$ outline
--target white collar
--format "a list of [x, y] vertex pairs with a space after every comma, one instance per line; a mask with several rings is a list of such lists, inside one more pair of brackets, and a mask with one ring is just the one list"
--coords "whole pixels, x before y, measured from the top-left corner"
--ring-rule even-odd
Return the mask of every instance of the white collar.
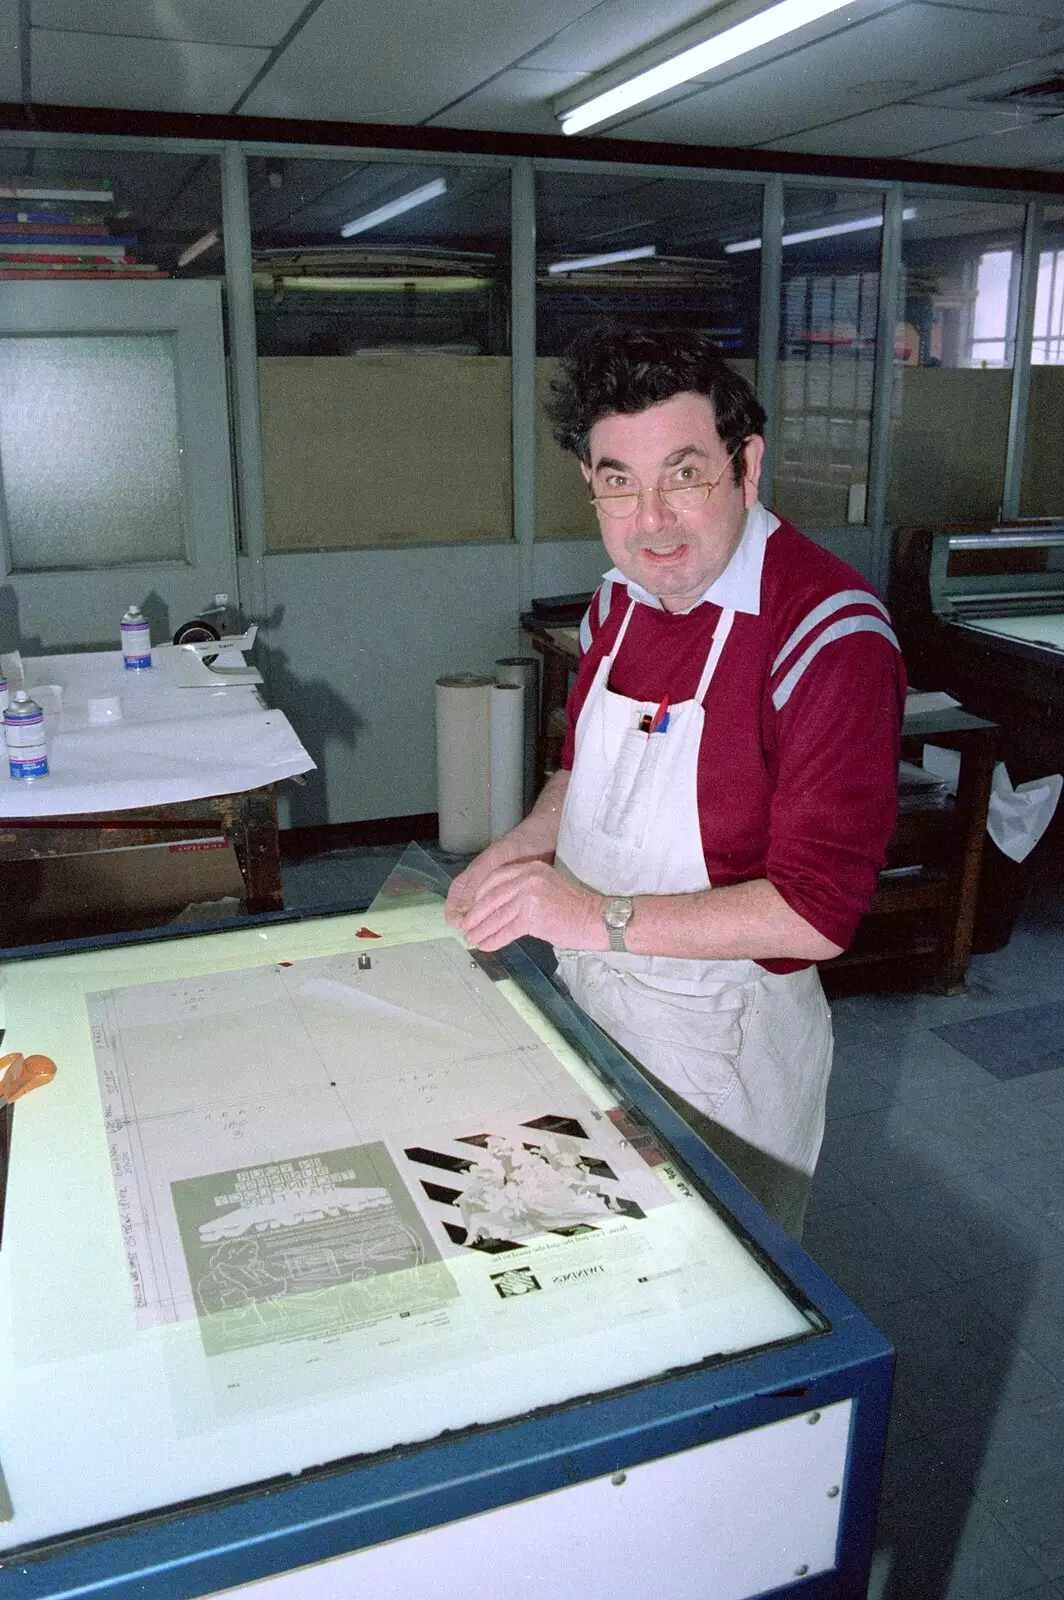
[[[767, 510], [758, 499], [747, 512], [743, 533], [740, 542], [722, 573], [687, 611], [707, 601], [728, 609], [759, 615], [761, 578], [767, 539], [779, 524], [779, 518]], [[630, 598], [659, 610], [664, 609], [659, 599], [614, 566], [605, 576], [605, 581], [625, 584]]]

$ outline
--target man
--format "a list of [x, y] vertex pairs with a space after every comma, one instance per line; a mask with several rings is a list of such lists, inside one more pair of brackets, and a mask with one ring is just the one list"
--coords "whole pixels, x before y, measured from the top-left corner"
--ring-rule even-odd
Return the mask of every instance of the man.
[[560, 973], [579, 1005], [640, 1063], [650, 1078], [784, 1225], [798, 1238], [821, 1140], [832, 1045], [830, 1019], [814, 964], [844, 949], [869, 901], [895, 820], [904, 669], [885, 608], [858, 574], [765, 509], [758, 500], [765, 414], [753, 393], [701, 334], [634, 331], [586, 335], [566, 361], [549, 410], [559, 442], [577, 454], [613, 568], [598, 589], [581, 629], [582, 659], [567, 709], [568, 733], [560, 764], [527, 819], [456, 878], [448, 900], [448, 918], [486, 951], [531, 933], [556, 945]]

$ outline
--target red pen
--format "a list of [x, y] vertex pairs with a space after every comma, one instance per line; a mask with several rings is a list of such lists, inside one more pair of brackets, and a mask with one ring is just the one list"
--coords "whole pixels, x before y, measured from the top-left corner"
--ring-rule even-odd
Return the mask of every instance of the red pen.
[[649, 731], [652, 735], [656, 731], [664, 731], [663, 725], [667, 725], [669, 699], [667, 695], [660, 703], [651, 720]]

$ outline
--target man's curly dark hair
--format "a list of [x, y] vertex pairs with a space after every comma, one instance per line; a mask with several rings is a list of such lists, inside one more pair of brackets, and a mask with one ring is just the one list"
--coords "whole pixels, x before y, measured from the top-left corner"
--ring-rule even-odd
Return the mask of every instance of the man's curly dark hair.
[[[563, 359], [561, 374], [551, 383], [551, 398], [544, 406], [558, 443], [589, 465], [589, 434], [595, 423], [610, 414], [636, 414], [682, 393], [693, 392], [704, 396], [713, 406], [719, 436], [728, 452], [736, 451], [749, 436], [763, 433], [766, 415], [751, 386], [725, 362], [717, 345], [707, 336], [689, 329], [662, 330], [598, 327], [578, 337]], [[741, 453], [736, 453], [731, 464], [736, 483], [741, 482], [744, 470]]]

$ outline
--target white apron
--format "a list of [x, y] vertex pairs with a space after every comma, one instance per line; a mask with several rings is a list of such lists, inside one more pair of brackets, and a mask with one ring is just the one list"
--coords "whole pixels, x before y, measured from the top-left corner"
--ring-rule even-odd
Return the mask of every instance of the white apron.
[[[558, 950], [559, 973], [579, 1005], [645, 1068], [690, 1123], [793, 1235], [799, 1238], [811, 1179], [823, 1136], [825, 1097], [833, 1050], [830, 1017], [815, 967], [785, 975], [769, 973], [752, 960], [709, 960]], [[636, 604], [632, 601], [610, 654], [600, 663], [576, 725], [574, 762], [560, 824], [555, 864], [564, 874], [602, 894], [634, 896], [691, 893], [711, 888], [701, 845], [696, 775], [704, 725], [703, 702], [733, 623], [734, 611], [722, 611], [694, 699], [670, 706], [665, 731], [642, 732], [659, 707], [615, 693], [607, 683]]]

